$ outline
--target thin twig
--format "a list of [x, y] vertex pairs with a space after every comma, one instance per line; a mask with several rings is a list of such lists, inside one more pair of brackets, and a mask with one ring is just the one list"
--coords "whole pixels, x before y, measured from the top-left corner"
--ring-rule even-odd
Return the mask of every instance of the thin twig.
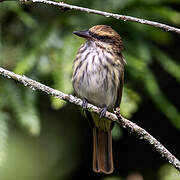
[[[120, 115], [119, 109], [117, 109], [115, 113], [115, 114], [108, 112], [106, 113], [106, 117], [111, 120], [121, 125], [131, 133], [136, 135], [141, 139], [146, 141], [152, 146], [156, 149], [155, 150], [161, 154], [161, 156], [168, 160], [169, 163], [173, 165], [176, 169], [180, 171], [180, 163], [178, 159], [173, 155], [158, 141], [151, 135], [145, 130], [129, 120]], [[30, 87], [33, 90], [39, 90], [45, 92], [45, 93], [55, 97], [66, 101], [79, 106], [82, 106], [82, 100], [78, 98], [71, 95], [66, 94], [60, 91], [56, 90], [38, 82], [27, 77], [16, 74], [10, 71], [4, 69], [0, 67], [0, 75], [1, 75], [7, 78], [15, 80], [26, 86]], [[93, 105], [88, 103], [87, 108], [93, 112], [100, 114], [101, 109]]]
[[107, 17], [111, 17], [117, 19], [119, 19], [125, 21], [135, 22], [152, 26], [163, 29], [163, 30], [168, 31], [174, 32], [178, 34], [180, 34], [180, 29], [164, 24], [148, 20], [143, 19], [130, 16], [123, 15], [111, 13], [98, 10], [87, 8], [82, 7], [68, 4], [63, 2], [56, 2], [48, 0], [20, 0], [18, 1], [24, 2], [29, 1], [35, 3], [41, 3], [51, 5], [62, 8], [66, 9], [80, 11], [95, 14]]

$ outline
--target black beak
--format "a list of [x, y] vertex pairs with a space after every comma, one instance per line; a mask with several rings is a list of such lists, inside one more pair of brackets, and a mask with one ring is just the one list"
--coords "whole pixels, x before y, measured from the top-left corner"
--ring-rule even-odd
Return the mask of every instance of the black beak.
[[72, 33], [80, 37], [86, 38], [90, 38], [91, 37], [88, 30], [84, 30], [86, 31], [75, 31]]

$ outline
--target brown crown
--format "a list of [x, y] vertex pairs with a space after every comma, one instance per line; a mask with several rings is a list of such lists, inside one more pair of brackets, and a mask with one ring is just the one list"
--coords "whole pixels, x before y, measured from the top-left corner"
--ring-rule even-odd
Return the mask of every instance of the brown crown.
[[89, 29], [89, 34], [95, 39], [111, 43], [115, 45], [116, 46], [118, 46], [122, 51], [123, 47], [123, 46], [121, 38], [119, 34], [109, 26], [105, 25], [96, 25]]

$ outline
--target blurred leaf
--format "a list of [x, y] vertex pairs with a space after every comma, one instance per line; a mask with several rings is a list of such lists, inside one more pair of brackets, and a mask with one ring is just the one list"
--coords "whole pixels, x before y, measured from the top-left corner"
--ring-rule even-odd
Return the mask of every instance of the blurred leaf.
[[174, 60], [169, 57], [163, 52], [157, 49], [154, 49], [153, 52], [153, 54], [158, 62], [159, 62], [164, 69], [166, 71], [171, 75], [180, 83], [180, 64], [176, 63], [175, 60]]
[[119, 141], [118, 140], [123, 137], [121, 136], [123, 135], [122, 132], [122, 130], [120, 126], [119, 125], [115, 123], [112, 130], [112, 134], [113, 140]]
[[31, 92], [33, 91], [29, 89], [25, 89], [24, 92], [25, 93], [24, 98], [21, 96], [21, 92], [22, 90], [18, 89], [20, 88], [16, 86], [12, 83], [8, 82], [6, 84], [6, 90], [8, 93], [8, 98], [9, 106], [11, 107], [14, 114], [19, 123], [26, 132], [33, 136], [38, 136], [40, 132], [40, 122], [36, 107], [35, 103], [36, 97], [34, 92]]
[[0, 165], [1, 167], [6, 159], [6, 154], [8, 142], [9, 130], [8, 124], [9, 116], [8, 114], [1, 111], [0, 112]]
[[67, 102], [58, 98], [51, 97], [52, 105], [53, 108], [56, 109], [62, 108], [65, 104], [66, 105]]
[[33, 50], [26, 55], [23, 59], [24, 60], [20, 60], [17, 64], [15, 70], [14, 68], [14, 72], [19, 74], [23, 74], [28, 73], [26, 72], [33, 68], [34, 65], [36, 61], [36, 56], [37, 56], [36, 52], [37, 54], [37, 48], [35, 51], [35, 49]]
[[124, 88], [123, 94], [122, 97], [122, 101], [120, 106], [121, 112], [125, 117], [130, 118], [132, 117], [134, 113], [138, 110], [138, 106], [141, 101], [141, 99], [139, 95], [134, 91], [127, 88]]
[[[72, 31], [86, 29], [98, 24], [106, 24], [112, 26], [122, 37], [125, 48], [123, 52], [127, 61], [125, 76], [125, 89], [124, 87], [121, 108], [121, 112], [125, 117], [133, 118], [134, 113], [138, 111], [141, 103], [143, 104], [147, 100], [153, 102], [157, 111], [154, 113], [161, 113], [178, 129], [180, 128], [179, 113], [178, 108], [164, 95], [167, 93], [162, 91], [153, 72], [149, 67], [156, 60], [160, 65], [171, 77], [175, 78], [179, 86], [180, 78], [180, 70], [178, 59], [171, 58], [171, 50], [176, 42], [173, 34], [154, 27], [136, 23], [120, 21], [115, 19], [76, 11], [70, 11], [62, 12], [56, 7], [40, 4], [20, 4], [14, 1], [7, 1], [0, 4], [0, 62], [1, 66], [21, 74], [26, 74], [30, 77], [69, 94], [73, 92], [71, 79], [73, 62], [77, 51], [80, 46], [84, 41], [80, 38], [72, 35]], [[71, 172], [79, 172], [78, 163], [84, 161], [80, 152], [84, 148], [84, 143], [78, 139], [85, 137], [78, 135], [77, 130], [82, 125], [82, 121], [73, 121], [80, 118], [78, 112], [75, 118], [71, 113], [66, 112], [65, 102], [55, 98], [50, 97], [53, 108], [56, 109], [63, 107], [62, 111], [51, 114], [52, 109], [47, 107], [49, 103], [46, 96], [42, 95], [37, 107], [36, 103], [39, 99], [35, 92], [22, 86], [4, 78], [0, 78], [0, 108], [3, 113], [10, 116], [9, 121], [5, 120], [5, 124], [11, 122], [21, 126], [23, 130], [31, 135], [36, 136], [40, 133], [41, 126], [40, 119], [43, 118], [43, 133], [34, 142], [33, 138], [26, 136], [14, 125], [11, 131], [12, 137], [12, 143], [8, 150], [7, 162], [2, 164], [4, 168], [4, 174], [0, 173], [0, 179], [11, 179], [18, 175], [17, 179], [47, 179], [66, 179], [71, 176]], [[176, 26], [180, 24], [180, 15], [178, 8], [180, 4], [180, 0], [123, 0], [119, 1], [115, 0], [100, 0], [96, 1], [86, 0], [87, 1], [80, 0], [76, 1], [70, 0], [67, 3], [102, 10], [152, 20]], [[118, 140], [123, 137], [120, 127], [115, 126], [112, 133], [115, 140]], [[108, 176], [103, 178], [108, 180], [123, 179], [118, 176]], [[161, 49], [168, 47], [169, 51], [164, 52]], [[75, 120], [67, 123], [66, 118]], [[0, 135], [0, 150], [1, 148], [1, 138], [7, 139]], [[60, 116], [62, 121], [55, 122]], [[1, 114], [0, 116], [0, 133], [1, 132]], [[155, 175], [156, 170], [152, 169]], [[39, 141], [41, 137], [44, 141]], [[127, 168], [125, 173], [129, 171]], [[72, 146], [74, 149], [72, 153]]]
[[[52, 53], [52, 54], [53, 72], [53, 79], [55, 84], [53, 88], [58, 89], [65, 93], [69, 94], [72, 93], [73, 89], [72, 88], [72, 80], [71, 82], [72, 76], [71, 78], [73, 62], [75, 55], [77, 51], [77, 47], [80, 47], [80, 43], [83, 42], [70, 35], [68, 36], [67, 36], [61, 49], [62, 50], [57, 50], [60, 52]], [[57, 109], [62, 107], [66, 102], [55, 98], [51, 98], [53, 108]]]
[[[24, 55], [23, 59], [19, 60], [19, 61], [16, 65], [15, 70], [14, 68], [15, 73], [22, 74], [24, 74], [31, 70], [34, 66], [35, 64], [38, 60], [38, 58], [37, 58], [41, 50], [42, 50], [46, 47], [48, 39], [48, 38], [50, 35], [53, 26], [51, 27], [46, 27], [45, 25], [45, 27], [41, 29], [38, 33], [39, 37], [37, 41], [36, 39], [36, 46], [31, 49]], [[40, 36], [39, 34], [40, 33]]]
[[46, 75], [50, 74], [52, 70], [50, 62], [47, 56], [45, 55], [41, 55], [43, 56], [40, 56], [38, 61], [37, 68], [38, 73], [40, 73], [42, 75]]
[[2, 29], [1, 25], [0, 23], [0, 55], [1, 53], [0, 60], [0, 66], [3, 58], [3, 50], [2, 41], [2, 37], [1, 39], [2, 36], [1, 27]]
[[153, 102], [154, 102], [156, 106], [171, 122], [174, 126], [175, 127], [180, 130], [180, 114], [179, 112], [173, 104], [169, 102], [169, 101], [159, 87], [155, 77], [148, 67], [142, 60], [138, 59], [134, 56], [132, 56], [129, 54], [127, 54], [128, 59], [131, 63], [127, 65], [130, 67], [129, 72], [134, 78], [138, 79], [139, 83], [146, 89]]
[[157, 29], [153, 27], [149, 27], [147, 31], [147, 37], [154, 41], [158, 44], [164, 45], [170, 43], [171, 41], [171, 36], [170, 34], [159, 29]]
[[180, 175], [179, 171], [172, 166], [173, 165], [168, 164], [164, 164], [163, 167], [162, 165], [158, 172], [158, 179], [161, 180], [178, 180], [180, 179]]
[[161, 18], [165, 19], [172, 23], [176, 24], [180, 24], [180, 13], [177, 11], [176, 11], [169, 7], [164, 7], [160, 6], [162, 7], [154, 7], [149, 9], [151, 10], [153, 14], [155, 14]]
[[174, 127], [175, 127], [180, 130], [180, 114], [179, 112], [173, 104], [171, 104], [163, 93], [158, 86], [158, 83], [157, 83], [155, 78], [153, 74], [149, 71], [147, 71], [147, 74], [143, 77], [145, 77], [144, 80], [145, 86], [151, 97], [153, 101], [156, 105], [159, 110], [164, 113], [164, 114], [170, 121]]
[[25, 25], [30, 28], [37, 28], [37, 24], [35, 20], [35, 19], [32, 18], [32, 16], [24, 11], [21, 6], [17, 6], [16, 10], [14, 7], [12, 10], [15, 11], [15, 12]]

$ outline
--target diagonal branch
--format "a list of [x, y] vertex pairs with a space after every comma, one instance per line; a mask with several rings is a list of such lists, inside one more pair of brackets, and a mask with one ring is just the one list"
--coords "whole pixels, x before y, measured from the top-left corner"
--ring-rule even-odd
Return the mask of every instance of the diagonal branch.
[[174, 32], [178, 34], [180, 34], [180, 29], [164, 24], [148, 20], [143, 19], [130, 16], [123, 15], [106, 12], [98, 10], [87, 8], [77, 6], [68, 4], [63, 2], [58, 2], [47, 0], [19, 0], [20, 2], [24, 2], [29, 1], [35, 3], [41, 3], [51, 5], [62, 8], [62, 9], [67, 10], [73, 10], [85, 12], [99, 15], [107, 17], [111, 17], [117, 19], [119, 19], [125, 21], [135, 22], [152, 26], [163, 29], [163, 30], [168, 31]]
[[[152, 147], [154, 147], [156, 151], [160, 153], [162, 157], [163, 157], [178, 170], [180, 171], [180, 161], [173, 155], [158, 141], [151, 135], [145, 130], [129, 120], [120, 115], [119, 109], [117, 109], [115, 113], [115, 114], [108, 112], [106, 113], [106, 117], [111, 120], [121, 125], [131, 133], [134, 134], [140, 138], [138, 139], [144, 140], [149, 143]], [[16, 74], [10, 71], [4, 69], [0, 67], [0, 75], [10, 79], [10, 78], [17, 81], [25, 86], [29, 87], [33, 90], [39, 90], [45, 92], [45, 93], [68, 102], [79, 106], [82, 106], [82, 100], [78, 98], [71, 95], [66, 94], [60, 91], [56, 90], [38, 82], [27, 77]], [[88, 103], [87, 108], [93, 112], [100, 114], [101, 109], [93, 105]]]

